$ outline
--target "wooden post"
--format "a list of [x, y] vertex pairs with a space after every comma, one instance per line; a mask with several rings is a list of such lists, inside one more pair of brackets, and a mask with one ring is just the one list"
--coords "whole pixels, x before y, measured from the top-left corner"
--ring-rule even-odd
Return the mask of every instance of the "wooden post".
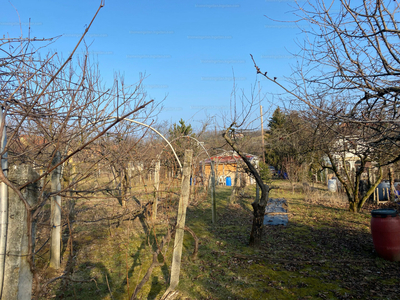
[[232, 191], [230, 198], [230, 203], [233, 204], [236, 202], [236, 198], [238, 189], [238, 168], [236, 165], [236, 169], [234, 183]]
[[128, 172], [126, 168], [124, 167], [122, 167], [120, 173], [120, 192], [122, 208], [123, 207], [125, 208], [127, 204], [127, 197], [129, 185]]
[[328, 176], [328, 170], [329, 169], [325, 168], [325, 181], [327, 186], [328, 184], [328, 179], [329, 181]]
[[[264, 139], [264, 135], [263, 122], [263, 118], [262, 105], [260, 105], [260, 109], [261, 125], [261, 140], [263, 159], [263, 163], [265, 163], [265, 156]], [[259, 83], [260, 85], [260, 82]]]
[[158, 195], [159, 186], [160, 168], [160, 161], [158, 160], [155, 165], [154, 180], [154, 195], [153, 210], [153, 214], [152, 216], [153, 220], [156, 220], [157, 216]]
[[[35, 226], [32, 224], [30, 233], [28, 223], [30, 222], [31, 212], [28, 212], [23, 202], [10, 187], [8, 191], [9, 195], [8, 232], [5, 262], [5, 268], [3, 290], [1, 299], [31, 300], [32, 282], [33, 275], [30, 268], [29, 245], [29, 239], [31, 239], [32, 251], [34, 251], [35, 231]], [[15, 182], [19, 185], [35, 180], [39, 175], [33, 170], [31, 166], [23, 165], [20, 165], [11, 167], [9, 174], [10, 181]], [[20, 191], [30, 206], [36, 205], [38, 198], [38, 182], [30, 185]]]
[[186, 211], [190, 194], [190, 180], [192, 160], [193, 150], [185, 150], [185, 157], [182, 175], [181, 192], [179, 203], [177, 219], [174, 246], [173, 256], [171, 270], [171, 276], [170, 285], [168, 289], [170, 291], [175, 290], [179, 282], [179, 277], [180, 271], [182, 250], [184, 234], [185, 223], [186, 215]]
[[[8, 189], [7, 185], [3, 182], [0, 183], [0, 300], [1, 298], [4, 279], [5, 258], [6, 250], [7, 235], [8, 217]], [[8, 169], [7, 151], [1, 157], [1, 167], [4, 175], [7, 177]], [[5, 124], [1, 135], [1, 139], [0, 152], [3, 152], [7, 143], [6, 128]], [[2, 107], [0, 110], [0, 127], [5, 121], [3, 114]]]
[[216, 201], [215, 197], [216, 191], [215, 192], [216, 186], [215, 174], [214, 167], [214, 161], [211, 160], [210, 164], [211, 166], [211, 187], [210, 191], [211, 195], [211, 203], [212, 219], [212, 223], [215, 223], [216, 221]]
[[134, 162], [130, 161], [128, 163], [128, 170], [129, 178], [132, 178], [132, 175], [133, 163]]
[[205, 184], [205, 169], [204, 160], [201, 165], [202, 183], [204, 188], [207, 190], [207, 184]]
[[141, 163], [137, 165], [137, 168], [139, 172], [139, 186], [142, 182], [142, 172], [143, 170], [142, 165]]
[[[52, 267], [59, 270], [61, 261], [61, 195], [56, 195], [51, 197], [51, 235], [50, 258], [50, 267]], [[59, 193], [61, 190], [61, 170], [62, 166], [60, 165], [52, 171], [51, 178], [51, 193]], [[58, 150], [54, 157], [52, 164], [54, 165], [58, 164], [61, 160], [61, 156]]]

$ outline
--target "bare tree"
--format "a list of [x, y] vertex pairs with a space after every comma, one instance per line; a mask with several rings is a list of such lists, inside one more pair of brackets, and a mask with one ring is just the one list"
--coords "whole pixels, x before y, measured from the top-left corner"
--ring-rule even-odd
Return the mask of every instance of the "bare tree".
[[[101, 137], [127, 117], [138, 117], [141, 112], [152, 105], [153, 101], [146, 101], [146, 94], [139, 90], [141, 81], [132, 87], [125, 86], [120, 80], [116, 80], [111, 88], [105, 89], [101, 82], [98, 70], [86, 56], [80, 59], [77, 64], [72, 64], [74, 54], [104, 3], [101, 3], [95, 15], [69, 57], [64, 62], [55, 54], [49, 54], [43, 58], [38, 52], [37, 40], [26, 38], [4, 38], [0, 40], [1, 53], [0, 60], [0, 101], [4, 116], [0, 125], [0, 139], [7, 131], [7, 140], [0, 154], [2, 159], [8, 154], [9, 165], [32, 164], [39, 173], [37, 177], [21, 184], [12, 183], [7, 177], [4, 170], [0, 170], [0, 180], [16, 193], [23, 204], [27, 213], [28, 261], [32, 272], [35, 268], [32, 232], [32, 225], [50, 197], [77, 187], [84, 180], [94, 173], [101, 158], [95, 158], [91, 148]], [[47, 191], [50, 175], [57, 168], [71, 161], [74, 156], [77, 161], [90, 157], [85, 163], [85, 167], [78, 170], [63, 188], [55, 193]], [[38, 202], [33, 205], [29, 204], [22, 191], [32, 184], [42, 182]], [[52, 163], [57, 153], [61, 153], [62, 157], [56, 163]], [[117, 117], [110, 120], [115, 114]]]
[[233, 123], [226, 130], [223, 135], [226, 141], [233, 150], [237, 152], [244, 162], [255, 179], [257, 184], [261, 190], [261, 195], [260, 199], [256, 198], [252, 204], [253, 210], [253, 221], [252, 228], [250, 236], [249, 244], [256, 247], [261, 245], [263, 222], [264, 220], [265, 210], [269, 197], [269, 193], [270, 189], [269, 185], [265, 184], [264, 183], [257, 169], [256, 168], [247, 157], [245, 153], [241, 150], [237, 144], [231, 137], [231, 133], [235, 130], [234, 126], [237, 124]]
[[355, 3], [345, 0], [327, 3], [322, 0], [300, 3], [296, 8], [297, 23], [306, 36], [303, 42], [298, 44], [301, 50], [295, 54], [299, 59], [289, 79], [289, 83], [283, 83], [255, 64], [257, 73], [284, 89], [292, 100], [297, 100], [302, 108], [306, 104], [319, 121], [323, 119], [331, 126], [329, 130], [335, 131], [338, 125], [355, 124], [359, 127], [353, 127], [359, 134], [353, 134], [352, 141], [372, 150], [374, 158], [379, 157], [379, 164], [383, 166], [400, 160], [399, 143], [399, 120], [400, 121], [398, 76], [400, 71], [400, 55], [398, 46], [400, 39], [397, 17], [400, 4], [396, 1], [378, 1], [366, 0]]
[[253, 222], [249, 242], [249, 246], [257, 247], [261, 245], [264, 218], [266, 205], [269, 199], [269, 191], [275, 187], [270, 187], [268, 184], [264, 183], [254, 161], [250, 161], [243, 149], [246, 144], [246, 140], [236, 138], [236, 131], [239, 129], [243, 129], [254, 121], [253, 117], [255, 116], [259, 109], [259, 104], [256, 100], [255, 84], [253, 87], [249, 98], [242, 89], [239, 101], [237, 101], [236, 86], [234, 82], [233, 90], [231, 96], [231, 124], [225, 130], [222, 135], [229, 147], [237, 153], [243, 161], [246, 166], [246, 171], [252, 175], [255, 179], [257, 184], [261, 190], [261, 194], [260, 198], [256, 197], [252, 203], [253, 211]]
[[[352, 123], [339, 124], [323, 123], [319, 124], [319, 128], [315, 132], [318, 142], [314, 149], [323, 153], [326, 159], [321, 160], [321, 167], [332, 170], [344, 189], [347, 195], [349, 204], [349, 210], [353, 212], [359, 212], [372, 194], [382, 179], [383, 171], [382, 165], [385, 161], [386, 157], [380, 157], [380, 152], [373, 148], [360, 144], [360, 137], [367, 128], [357, 126]], [[362, 192], [360, 189], [362, 180], [369, 175], [367, 174], [377, 173], [377, 177], [375, 181], [368, 185], [366, 190]]]
[[292, 157], [285, 157], [282, 162], [283, 170], [286, 174], [287, 179], [290, 181], [292, 188], [292, 193], [294, 194], [295, 187], [295, 183], [299, 181], [299, 177], [301, 168], [302, 166], [298, 164], [298, 162]]

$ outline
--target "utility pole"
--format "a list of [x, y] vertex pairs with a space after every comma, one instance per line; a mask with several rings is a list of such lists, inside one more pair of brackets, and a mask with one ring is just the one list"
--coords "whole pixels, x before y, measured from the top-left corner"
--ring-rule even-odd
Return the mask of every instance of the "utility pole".
[[[261, 139], [262, 151], [263, 163], [265, 163], [265, 159], [264, 142], [264, 138], [263, 121], [263, 116], [262, 105], [260, 104], [260, 109], [261, 127]], [[260, 96], [261, 92], [260, 85], [260, 81], [258, 81], [259, 91], [259, 103], [262, 103], [261, 102]]]

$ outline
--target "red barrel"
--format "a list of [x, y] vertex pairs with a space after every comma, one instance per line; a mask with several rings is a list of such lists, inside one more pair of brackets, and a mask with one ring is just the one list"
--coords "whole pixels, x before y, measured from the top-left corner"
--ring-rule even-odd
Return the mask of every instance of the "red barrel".
[[371, 220], [371, 229], [373, 241], [375, 249], [379, 256], [387, 260], [394, 261], [400, 261], [400, 218], [396, 210], [392, 209], [378, 209], [371, 212], [372, 217]]

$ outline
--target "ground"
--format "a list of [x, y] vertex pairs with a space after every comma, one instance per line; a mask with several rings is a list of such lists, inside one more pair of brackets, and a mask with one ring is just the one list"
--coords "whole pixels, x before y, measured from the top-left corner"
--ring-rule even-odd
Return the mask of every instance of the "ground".
[[[386, 261], [378, 257], [374, 251], [369, 225], [370, 221], [370, 210], [374, 207], [368, 207], [358, 214], [350, 213], [344, 200], [327, 192], [325, 187], [310, 188], [305, 192], [301, 189], [292, 194], [290, 185], [284, 181], [275, 181], [281, 188], [271, 192], [271, 197], [288, 199], [289, 206], [289, 226], [268, 226], [264, 228], [263, 245], [257, 249], [249, 247], [248, 243], [252, 220], [251, 203], [255, 194], [255, 186], [247, 188], [243, 197], [239, 198], [235, 204], [228, 203], [232, 187], [218, 187], [217, 192], [217, 223], [212, 225], [209, 198], [197, 193], [188, 209], [187, 226], [194, 231], [199, 240], [199, 251], [196, 258], [192, 258], [194, 240], [189, 233], [185, 233], [179, 292], [180, 299], [397, 299], [400, 291], [400, 263]], [[156, 250], [155, 235], [159, 244], [176, 212], [177, 195], [171, 192], [160, 205], [158, 221], [154, 222], [145, 214], [135, 217], [127, 214], [121, 218], [90, 223], [89, 221], [124, 212], [115, 200], [78, 203], [78, 215], [73, 226], [74, 248], [73, 256], [69, 256], [69, 248], [66, 244], [62, 270], [52, 270], [47, 266], [48, 254], [44, 246], [37, 255], [38, 273], [42, 284], [51, 278], [61, 275], [68, 266], [73, 270], [69, 278], [56, 280], [44, 287], [40, 299], [128, 299], [137, 285], [141, 281], [151, 262], [152, 251]], [[160, 265], [154, 269], [150, 278], [138, 295], [138, 299], [159, 299], [168, 286], [173, 240], [159, 258]], [[132, 209], [138, 205], [132, 202]]]

